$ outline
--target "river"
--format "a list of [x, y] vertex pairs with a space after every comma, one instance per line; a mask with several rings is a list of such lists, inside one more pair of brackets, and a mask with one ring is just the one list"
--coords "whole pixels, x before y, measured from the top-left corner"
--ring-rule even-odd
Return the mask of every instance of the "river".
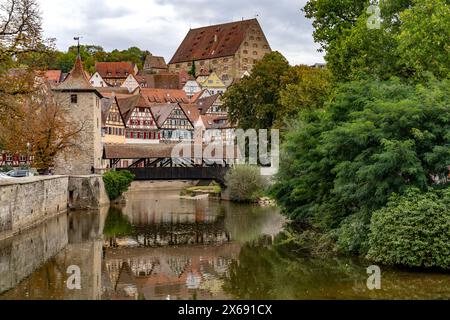
[[[87, 212], [70, 212], [54, 218], [13, 238], [0, 242], [0, 299], [111, 299], [144, 300], [167, 299], [450, 299], [450, 274], [427, 272], [381, 267], [381, 290], [367, 289], [367, 268], [370, 262], [349, 258], [313, 258], [286, 251], [278, 241], [286, 221], [276, 208], [263, 208], [252, 205], [242, 205], [212, 200], [182, 200], [176, 187], [155, 188], [148, 184], [135, 184], [126, 195], [127, 202], [122, 206]], [[74, 288], [73, 283], [81, 285]]]

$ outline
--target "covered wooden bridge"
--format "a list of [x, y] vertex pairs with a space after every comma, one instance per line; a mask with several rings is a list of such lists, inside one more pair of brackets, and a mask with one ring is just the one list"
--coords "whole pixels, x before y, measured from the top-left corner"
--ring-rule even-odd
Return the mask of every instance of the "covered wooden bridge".
[[[237, 163], [240, 159], [238, 148], [234, 146], [214, 145], [174, 144], [147, 144], [143, 145], [121, 144], [108, 144], [104, 146], [103, 158], [109, 161], [109, 167], [119, 170], [128, 170], [135, 174], [137, 180], [215, 180], [222, 183], [226, 173], [233, 164]], [[127, 167], [121, 166], [122, 160], [126, 160], [130, 163]]]

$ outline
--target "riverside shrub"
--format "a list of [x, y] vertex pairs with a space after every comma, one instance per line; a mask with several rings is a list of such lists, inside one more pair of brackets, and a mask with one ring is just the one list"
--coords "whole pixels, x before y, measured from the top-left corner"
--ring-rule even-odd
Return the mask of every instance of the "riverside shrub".
[[134, 175], [128, 171], [110, 171], [103, 175], [103, 180], [105, 185], [106, 191], [110, 199], [111, 200], [115, 200], [120, 197], [123, 193], [127, 191], [131, 183], [134, 179]]
[[386, 207], [374, 213], [372, 217], [370, 229], [368, 258], [380, 263], [402, 265], [410, 267], [423, 267], [427, 268], [434, 267], [445, 269], [450, 269], [450, 188], [438, 190], [423, 193], [416, 189], [409, 190], [404, 196], [393, 195]]
[[266, 182], [262, 176], [260, 175], [260, 171], [258, 167], [245, 165], [236, 166], [228, 172], [225, 178], [226, 184], [229, 190], [230, 196], [230, 200], [238, 202], [255, 202], [262, 193], [266, 187]]

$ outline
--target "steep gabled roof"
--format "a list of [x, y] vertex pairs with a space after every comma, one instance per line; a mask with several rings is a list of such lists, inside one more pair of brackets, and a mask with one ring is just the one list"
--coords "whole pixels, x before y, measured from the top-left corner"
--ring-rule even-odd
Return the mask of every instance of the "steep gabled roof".
[[151, 106], [151, 110], [153, 117], [155, 120], [159, 128], [161, 128], [167, 120], [170, 115], [175, 108], [179, 106], [179, 104], [177, 103], [168, 103], [164, 104], [158, 103], [160, 104], [154, 104]]
[[144, 65], [147, 67], [158, 69], [167, 69], [168, 67], [165, 61], [165, 58], [163, 57], [158, 56], [154, 56], [150, 54], [146, 58]]
[[[227, 116], [219, 115], [214, 115], [208, 114], [206, 115], [201, 115], [201, 119], [205, 127], [205, 129], [227, 129], [232, 128], [232, 127]], [[225, 123], [220, 123], [223, 121]]]
[[151, 104], [149, 103], [145, 97], [140, 94], [136, 95], [134, 95], [127, 97], [117, 97], [116, 100], [119, 107], [119, 109], [123, 117], [124, 122], [127, 123], [130, 118], [132, 114], [134, 109], [138, 107], [150, 108]]
[[95, 66], [96, 72], [98, 72], [102, 78], [127, 78], [131, 74], [135, 75], [135, 67], [134, 63], [130, 62], [96, 62]]
[[203, 89], [195, 94], [191, 97], [191, 103], [196, 103], [205, 93], [209, 93], [208, 89], [204, 88], [206, 89]]
[[223, 57], [235, 55], [245, 38], [247, 32], [251, 26], [259, 25], [258, 21], [255, 19], [241, 21], [204, 27], [190, 30], [173, 57], [169, 63], [170, 64]]
[[207, 114], [206, 113], [221, 96], [219, 93], [208, 97], [207, 97], [199, 99], [198, 100], [196, 103], [200, 112], [201, 115]]
[[193, 104], [180, 104], [180, 106], [191, 123], [193, 126], [198, 121], [200, 117], [200, 113], [198, 108], [197, 105]]

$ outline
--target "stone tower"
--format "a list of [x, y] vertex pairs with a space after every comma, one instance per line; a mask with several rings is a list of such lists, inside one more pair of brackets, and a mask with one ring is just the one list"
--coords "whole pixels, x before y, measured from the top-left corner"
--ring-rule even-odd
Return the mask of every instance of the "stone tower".
[[72, 69], [65, 79], [60, 85], [53, 89], [57, 103], [62, 107], [66, 115], [67, 120], [73, 123], [74, 129], [81, 129], [78, 141], [76, 141], [77, 146], [64, 154], [59, 155], [55, 160], [55, 174], [70, 175], [87, 175], [92, 173], [92, 167], [97, 173], [102, 167], [102, 159], [103, 149], [101, 139], [101, 103], [102, 95], [90, 84], [87, 74], [83, 68], [81, 57], [78, 56]]

